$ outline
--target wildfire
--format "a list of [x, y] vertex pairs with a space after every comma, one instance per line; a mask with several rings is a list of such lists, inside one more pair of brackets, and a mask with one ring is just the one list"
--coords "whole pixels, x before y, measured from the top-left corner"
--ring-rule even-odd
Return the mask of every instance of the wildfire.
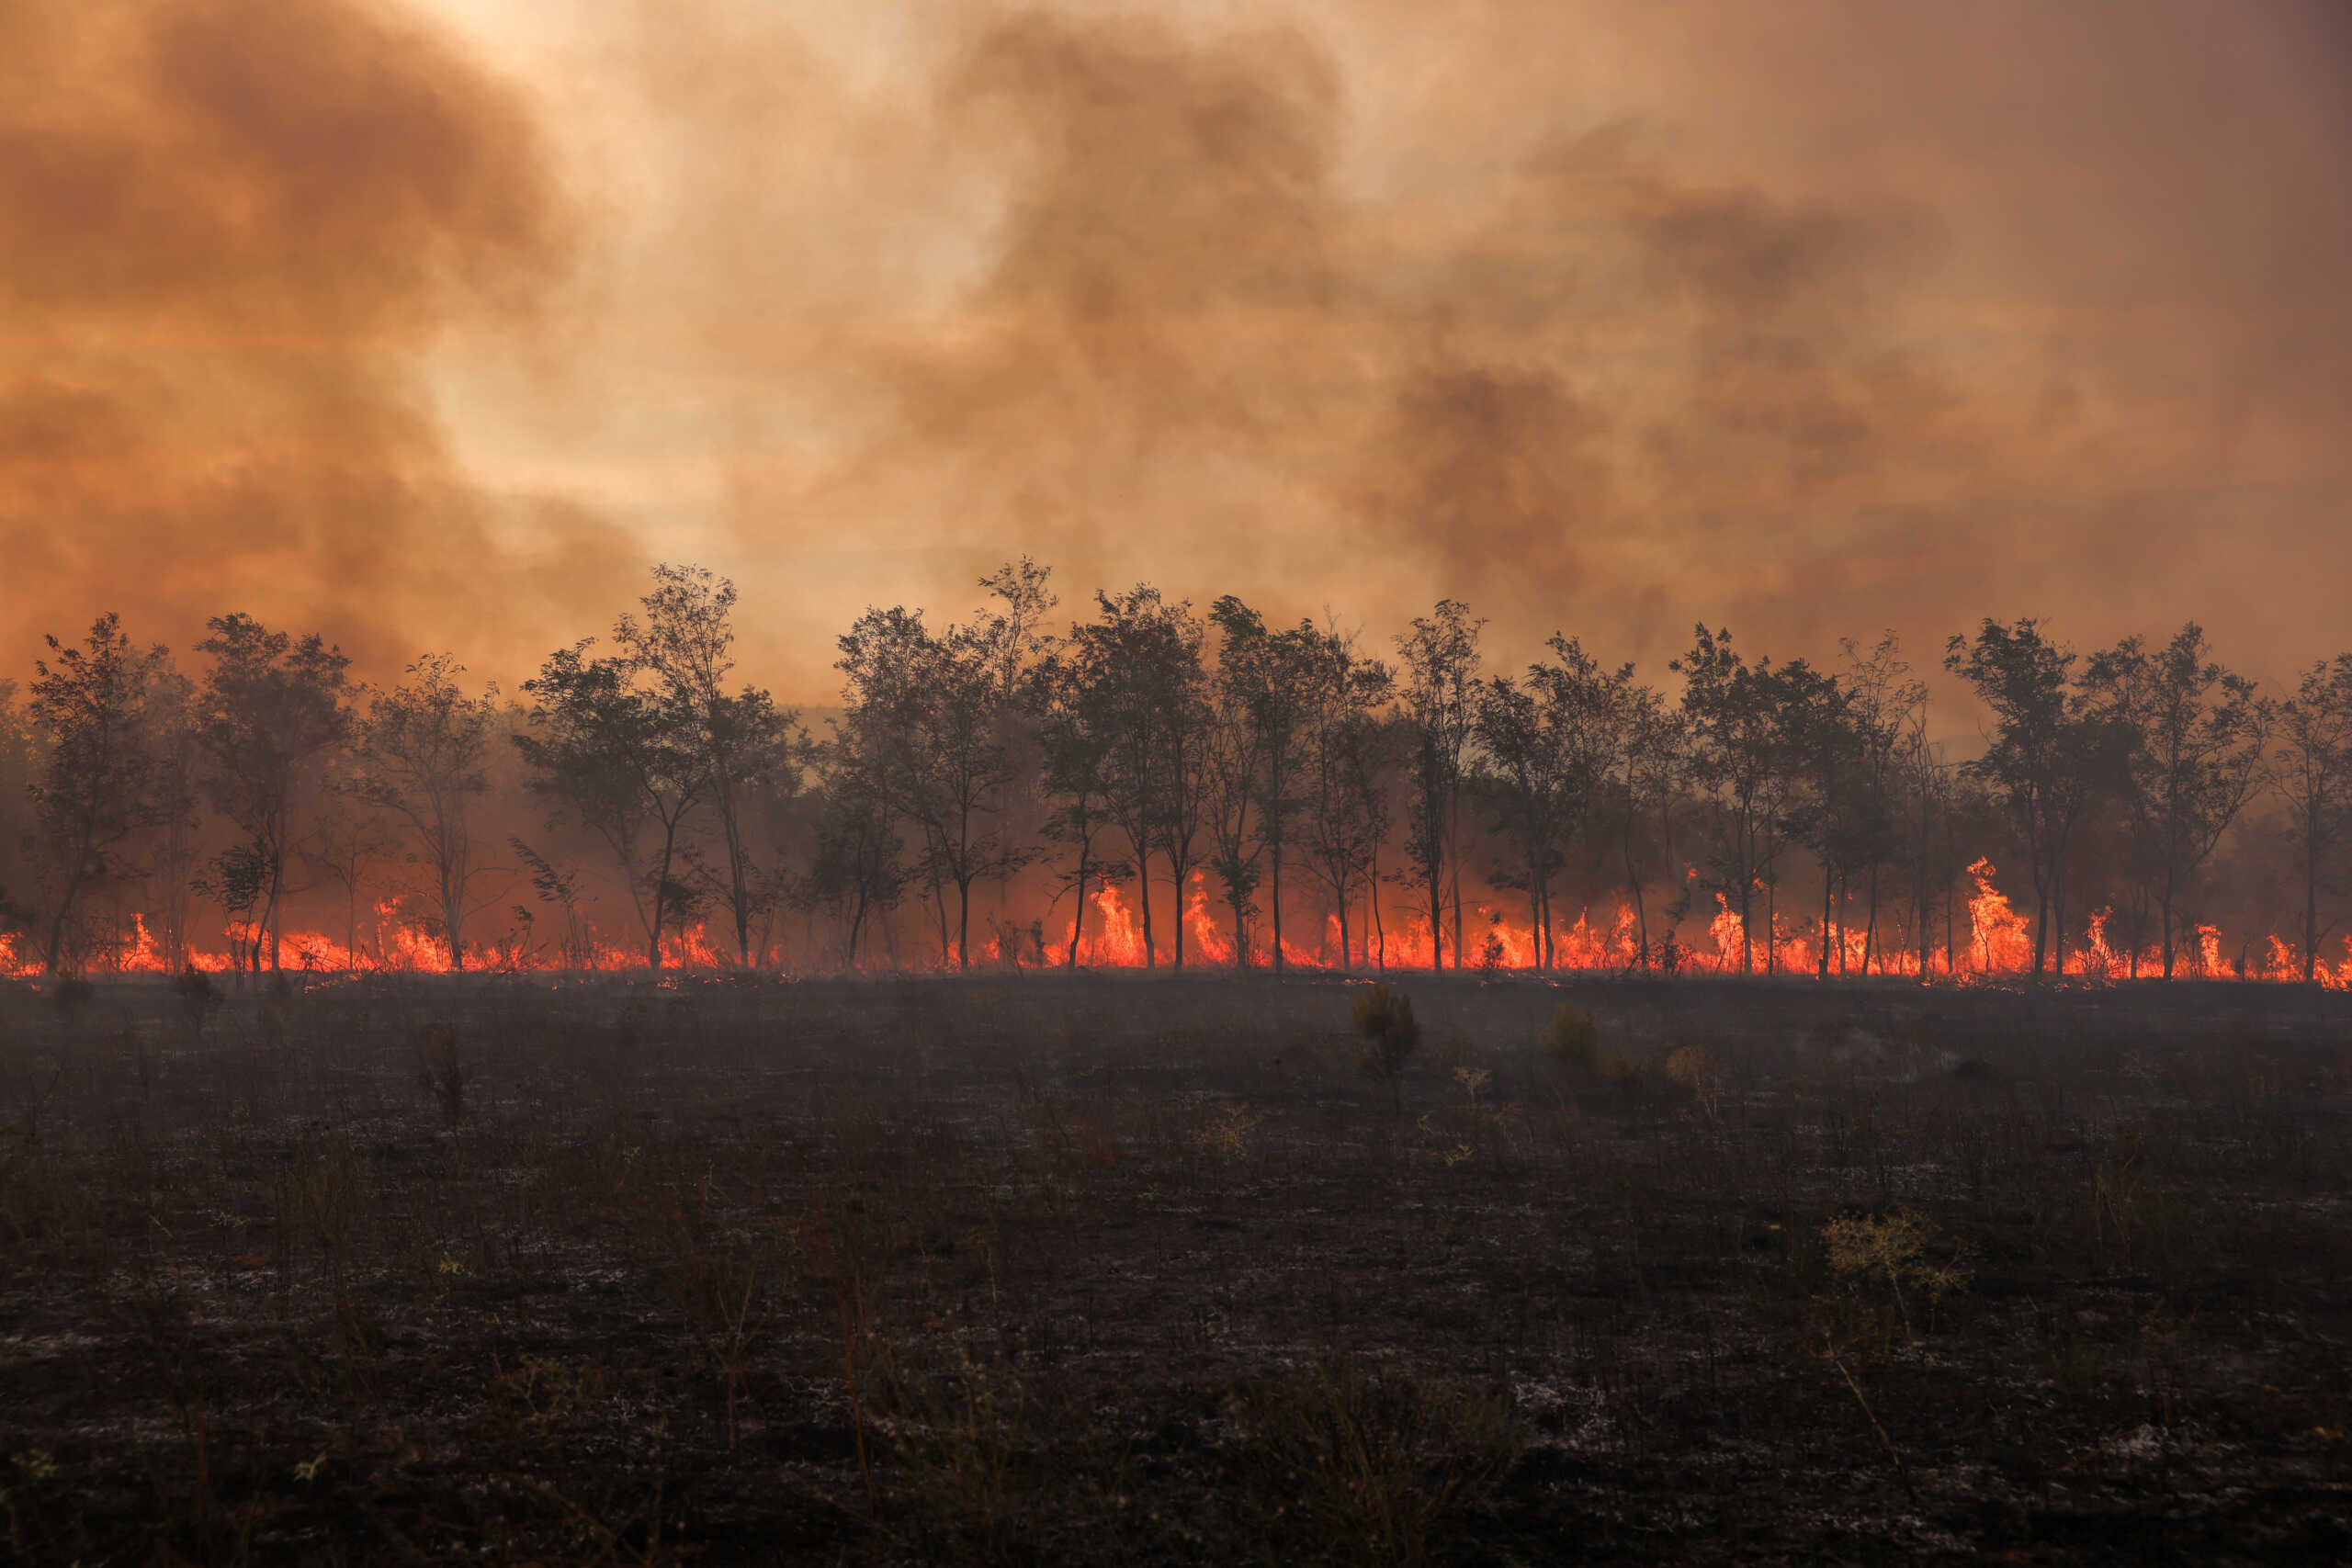
[[[288, 970], [310, 974], [446, 974], [455, 968], [446, 941], [386, 899], [341, 938], [310, 928], [283, 932], [277, 959]], [[1783, 913], [1773, 924], [1774, 969], [1795, 976], [1817, 973], [1825, 942], [1837, 974], [1919, 976], [1921, 964], [1916, 936], [1839, 924], [1794, 923]], [[1967, 901], [1967, 945], [1954, 966], [1930, 947], [1927, 975], [1975, 978], [2025, 976], [2032, 964], [2032, 924], [1995, 885], [1996, 867], [1981, 858], [1967, 868], [1976, 888]], [[467, 946], [465, 969], [480, 973], [631, 972], [650, 968], [643, 944], [592, 941], [566, 951], [531, 941], [526, 928]], [[1147, 955], [1137, 908], [1119, 885], [1103, 885], [1089, 894], [1084, 921], [1065, 922], [1059, 942], [1040, 955], [1048, 965], [1067, 963], [1074, 936], [1080, 964], [1109, 968], [1144, 968]], [[2275, 934], [2244, 945], [2233, 957], [2220, 928], [2200, 923], [2176, 956], [2175, 974], [2187, 978], [2299, 982], [2303, 974], [2300, 947]], [[1466, 908], [1460, 954], [1448, 930], [1443, 945], [1448, 964], [1476, 971], [1532, 973], [1545, 968], [1545, 933], [1494, 905]], [[1587, 909], [1549, 933], [1550, 970], [1561, 973], [1628, 972], [1644, 964], [1640, 920], [1631, 906], [1620, 904], [1602, 925]], [[1182, 921], [1188, 965], [1231, 966], [1236, 959], [1229, 910], [1216, 900], [1204, 876], [1193, 877], [1175, 919], [1166, 922], [1154, 957], [1172, 964], [1176, 920]], [[2065, 973], [2100, 981], [2161, 974], [2161, 950], [2116, 941], [2113, 909], [2103, 907], [2090, 912], [2079, 941], [2064, 944]], [[84, 955], [83, 972], [119, 975], [164, 974], [167, 947], [141, 913], [118, 920], [114, 940]], [[270, 962], [262, 932], [233, 920], [221, 927], [216, 942], [189, 944], [179, 961], [204, 972], [254, 971]], [[1682, 966], [1702, 972], [1737, 974], [1743, 959], [1740, 913], [1718, 892], [1705, 947], [1683, 951]], [[1385, 964], [1393, 968], [1429, 968], [1437, 953], [1426, 914], [1396, 912], [1385, 922]], [[663, 968], [707, 972], [734, 968], [728, 948], [695, 923], [664, 936]], [[1321, 948], [1285, 941], [1283, 959], [1292, 967], [1324, 968], [1335, 962], [1340, 938], [1337, 917], [1325, 915]], [[0, 977], [38, 978], [45, 966], [23, 937], [0, 935]], [[2315, 960], [2312, 976], [2329, 989], [2352, 989], [2352, 935], [2338, 958]], [[1251, 964], [1269, 964], [1272, 940], [1262, 919], [1251, 933]], [[1000, 964], [1028, 962], [1029, 940], [993, 948]], [[1351, 944], [1370, 964], [1380, 942], [1369, 931], [1351, 933]], [[1758, 932], [1751, 967], [1763, 971], [1765, 943]]]
[[1719, 972], [1731, 972], [1740, 962], [1744, 948], [1744, 927], [1740, 914], [1730, 908], [1725, 895], [1718, 891], [1715, 896], [1719, 909], [1710, 924], [1709, 931], [1716, 951], [1715, 966]]
[[[380, 906], [378, 930], [355, 944], [312, 929], [288, 931], [278, 938], [277, 964], [287, 970], [313, 975], [413, 973], [447, 975], [455, 970], [446, 940], [392, 918], [394, 905]], [[469, 943], [466, 968], [472, 972], [558, 973], [574, 969], [622, 972], [650, 968], [644, 947], [600, 942], [590, 945], [583, 964], [567, 964], [561, 955], [510, 933], [481, 948]], [[172, 967], [143, 915], [132, 914], [119, 940], [84, 963], [84, 972], [123, 976], [164, 974]], [[221, 928], [220, 947], [190, 943], [182, 963], [198, 972], [216, 975], [267, 967], [270, 959], [264, 935], [247, 922], [229, 921]], [[733, 966], [703, 925], [695, 924], [663, 937], [663, 967], [683, 970], [721, 970]], [[0, 976], [34, 979], [46, 966], [18, 939], [0, 934]]]
[[1971, 927], [1971, 952], [1973, 969], [1980, 975], [2019, 974], [2030, 969], [2032, 952], [2028, 919], [2012, 908], [2008, 898], [1992, 885], [1996, 869], [1988, 860], [1981, 857], [1966, 868], [1977, 889], [1968, 901]]
[[1214, 964], [1230, 964], [1234, 959], [1234, 946], [1228, 933], [1219, 929], [1216, 915], [1211, 908], [1204, 875], [1195, 872], [1189, 890], [1185, 908], [1186, 931], [1192, 946], [1187, 958]]

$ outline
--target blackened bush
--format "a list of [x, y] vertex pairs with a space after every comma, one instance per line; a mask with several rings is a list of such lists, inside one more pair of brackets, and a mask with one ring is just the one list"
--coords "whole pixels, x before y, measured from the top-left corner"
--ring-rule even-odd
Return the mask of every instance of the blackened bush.
[[1398, 1081], [1404, 1064], [1419, 1043], [1421, 1033], [1409, 998], [1377, 982], [1358, 996], [1351, 1010], [1356, 1032], [1365, 1042], [1364, 1066], [1367, 1071], [1387, 1081], [1394, 1100], [1398, 1097]]
[[1553, 1016], [1544, 1042], [1544, 1053], [1555, 1060], [1581, 1072], [1590, 1072], [1597, 1066], [1599, 1053], [1599, 1028], [1590, 1015], [1572, 1001], [1563, 1001]]

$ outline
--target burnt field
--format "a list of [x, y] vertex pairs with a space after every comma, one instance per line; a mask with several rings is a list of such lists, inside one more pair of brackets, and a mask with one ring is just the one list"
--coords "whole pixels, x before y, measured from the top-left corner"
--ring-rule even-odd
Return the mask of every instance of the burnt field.
[[[379, 979], [205, 1002], [155, 984], [107, 986], [69, 1003], [21, 986], [0, 995], [0, 1520], [10, 1557], [30, 1562], [1420, 1562], [1886, 1561], [2342, 1561], [2352, 1547], [2352, 999], [2277, 987], [2184, 985], [2043, 994], [1863, 986], [1405, 979], [1423, 1032], [1394, 1079], [1370, 1072], [1338, 982], [1026, 976], [964, 981], [576, 983]], [[1545, 1049], [1563, 998], [1589, 1011], [1596, 1038]]]

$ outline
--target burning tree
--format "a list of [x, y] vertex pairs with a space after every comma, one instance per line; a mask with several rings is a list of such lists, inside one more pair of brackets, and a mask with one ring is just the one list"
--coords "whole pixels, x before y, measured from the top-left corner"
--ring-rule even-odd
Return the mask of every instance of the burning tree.
[[1305, 851], [1309, 867], [1331, 896], [1343, 967], [1351, 962], [1350, 905], [1358, 889], [1364, 891], [1367, 907], [1364, 951], [1385, 967], [1385, 929], [1379, 917], [1379, 850], [1390, 832], [1388, 783], [1398, 755], [1398, 731], [1379, 716], [1393, 689], [1393, 674], [1383, 662], [1358, 656], [1350, 638], [1326, 630], [1318, 656], [1319, 672], [1312, 686], [1317, 698], [1306, 713], [1304, 738]]
[[[1965, 775], [1984, 784], [2000, 800], [2025, 851], [2036, 903], [2031, 973], [2043, 974], [2053, 931], [2063, 934], [2067, 852], [2090, 805], [2114, 780], [2120, 738], [2104, 715], [2094, 712], [2072, 676], [2076, 655], [2050, 642], [2032, 618], [2006, 626], [1987, 617], [1973, 642], [1955, 634], [1947, 644], [1946, 668], [1967, 680], [1995, 715], [1996, 728], [1984, 755], [1963, 765]], [[2063, 939], [2057, 954], [2064, 971]]]
[[1043, 573], [1011, 568], [986, 581], [1007, 600], [1007, 611], [935, 634], [923, 625], [922, 611], [869, 609], [839, 642], [848, 712], [842, 721], [844, 739], [858, 761], [858, 777], [923, 836], [922, 869], [930, 881], [944, 963], [951, 953], [947, 891], [955, 892], [954, 960], [968, 968], [972, 886], [980, 878], [1019, 864], [1025, 857], [1005, 832], [1004, 811], [1021, 773], [1010, 733], [1021, 691], [1020, 669], [1043, 594]]
[[1091, 882], [1112, 884], [1136, 874], [1132, 864], [1102, 858], [1096, 842], [1114, 824], [1110, 757], [1116, 737], [1102, 723], [1106, 715], [1091, 702], [1079, 665], [1065, 658], [1062, 649], [1052, 648], [1027, 675], [1025, 699], [1036, 723], [1040, 760], [1040, 783], [1051, 804], [1041, 830], [1048, 839], [1069, 847], [1073, 863], [1056, 874], [1056, 903], [1065, 891], [1076, 896], [1066, 964], [1079, 964]]
[[1214, 687], [1219, 720], [1220, 806], [1216, 809], [1218, 872], [1235, 910], [1237, 956], [1247, 961], [1241, 915], [1258, 881], [1257, 863], [1261, 853], [1266, 863], [1271, 921], [1271, 959], [1278, 973], [1284, 964], [1283, 874], [1295, 824], [1305, 806], [1312, 745], [1322, 715], [1345, 699], [1343, 688], [1354, 662], [1339, 636], [1305, 620], [1294, 627], [1270, 632], [1260, 614], [1228, 594], [1213, 604], [1210, 618], [1222, 633]]
[[1652, 875], [1674, 879], [1676, 808], [1685, 794], [1689, 763], [1688, 735], [1680, 714], [1654, 688], [1631, 681], [1629, 664], [1622, 681], [1612, 675], [1606, 736], [1609, 753], [1603, 765], [1618, 856], [1628, 894], [1634, 901], [1637, 960], [1645, 969], [1662, 954], [1651, 940], [1646, 889]]
[[1212, 618], [1226, 630], [1213, 680], [1205, 750], [1205, 808], [1210, 845], [1208, 866], [1220, 883], [1230, 912], [1235, 964], [1247, 967], [1250, 959], [1251, 920], [1260, 909], [1255, 894], [1261, 881], [1265, 846], [1260, 813], [1265, 797], [1261, 786], [1266, 736], [1252, 709], [1263, 682], [1265, 641], [1262, 620], [1229, 597], [1213, 608]]
[[605, 844], [619, 870], [646, 941], [650, 965], [658, 971], [662, 965], [662, 942], [673, 922], [689, 918], [698, 895], [689, 879], [693, 848], [684, 832], [689, 820], [707, 800], [711, 784], [700, 714], [675, 691], [643, 687], [634, 659], [587, 657], [594, 638], [553, 653], [523, 689], [535, 699], [528, 715], [530, 728], [512, 738], [532, 775], [527, 787], [554, 805], [548, 823], [552, 829], [572, 818]]
[[820, 762], [825, 795], [812, 862], [794, 894], [805, 908], [828, 911], [842, 929], [844, 966], [856, 967], [861, 940], [870, 921], [888, 915], [900, 903], [910, 876], [903, 859], [904, 845], [887, 791], [873, 763], [858, 750], [859, 739], [854, 731], [820, 749]]
[[[1871, 735], [1866, 718], [1857, 711], [1853, 690], [1833, 676], [1805, 670], [1801, 663], [1784, 667], [1782, 722], [1794, 784], [1787, 809], [1790, 832], [1813, 852], [1821, 874], [1820, 937], [1815, 973], [1824, 978], [1829, 974], [1833, 946], [1843, 950], [1843, 923], [1838, 919], [1835, 900], [1840, 878], [1871, 852], [1881, 822], [1871, 786]], [[1800, 671], [1805, 679], [1790, 679]]]
[[375, 694], [357, 732], [356, 796], [394, 817], [402, 826], [426, 878], [438, 934], [446, 944], [451, 968], [463, 971], [465, 920], [493, 900], [473, 903], [471, 888], [490, 869], [474, 863], [470, 832], [470, 808], [490, 788], [484, 767], [492, 728], [498, 713], [495, 685], [475, 697], [467, 696], [457, 682], [465, 668], [447, 654], [427, 655], [406, 668], [407, 681]]
[[698, 760], [705, 793], [717, 816], [723, 865], [718, 886], [731, 916], [740, 964], [752, 963], [752, 929], [761, 898], [744, 821], [749, 798], [791, 770], [797, 711], [778, 708], [768, 692], [747, 685], [730, 693], [726, 682], [734, 667], [731, 615], [737, 597], [733, 583], [699, 567], [662, 564], [654, 567], [655, 588], [639, 601], [645, 618], [623, 615], [615, 627], [615, 641], [633, 671], [655, 683], [663, 710], [673, 716], [677, 738]]
[[1465, 762], [1476, 723], [1479, 634], [1485, 620], [1473, 619], [1463, 602], [1441, 600], [1430, 616], [1415, 618], [1408, 632], [1395, 638], [1406, 672], [1400, 694], [1413, 783], [1408, 822], [1408, 852], [1423, 887], [1430, 929], [1432, 969], [1443, 968], [1445, 912], [1452, 907], [1454, 967], [1461, 964], [1460, 820]]
[[2259, 782], [2272, 706], [2246, 678], [2228, 671], [2208, 656], [2201, 628], [2190, 622], [2164, 648], [2151, 653], [2136, 635], [2091, 658], [2084, 682], [2120, 752], [2119, 792], [2128, 812], [2132, 873], [2158, 912], [2163, 974], [2174, 975], [2179, 905], [2197, 874], [2245, 806]]
[[243, 837], [217, 861], [210, 883], [231, 911], [252, 916], [244, 944], [257, 967], [264, 943], [272, 972], [280, 971], [280, 919], [286, 889], [285, 871], [300, 808], [319, 783], [322, 761], [350, 731], [351, 715], [345, 702], [347, 659], [315, 632], [300, 639], [269, 630], [249, 615], [235, 614], [208, 621], [213, 635], [197, 646], [214, 660], [205, 682], [198, 732], [207, 766], [205, 785], [216, 807]]
[[1575, 640], [1555, 635], [1548, 643], [1555, 659], [1530, 667], [1522, 683], [1495, 676], [1479, 691], [1473, 729], [1480, 750], [1476, 781], [1518, 864], [1498, 868], [1488, 876], [1491, 885], [1526, 892], [1538, 967], [1549, 969], [1554, 960], [1551, 888], [1579, 830], [1588, 826], [1617, 746], [1616, 734], [1633, 689], [1631, 664], [1607, 671]]
[[1798, 660], [1776, 669], [1767, 658], [1751, 666], [1732, 648], [1729, 631], [1712, 631], [1700, 624], [1691, 651], [1669, 665], [1686, 678], [1681, 711], [1692, 740], [1690, 777], [1708, 795], [1715, 844], [1702, 883], [1737, 906], [1743, 974], [1753, 971], [1753, 895], [1761, 889], [1767, 896], [1767, 972], [1777, 968], [1777, 872], [1781, 856], [1804, 822], [1798, 764], [1805, 730], [1835, 699], [1836, 682]]
[[1107, 817], [1126, 840], [1136, 873], [1146, 965], [1156, 964], [1157, 948], [1148, 866], [1155, 850], [1168, 858], [1176, 893], [1176, 953], [1182, 962], [1183, 890], [1194, 852], [1201, 808], [1206, 721], [1201, 625], [1185, 603], [1170, 604], [1149, 585], [1139, 585], [1118, 597], [1098, 592], [1096, 619], [1074, 625], [1056, 653], [1070, 701], [1083, 716], [1085, 729], [1101, 747], [1099, 776]]
[[1844, 886], [1857, 870], [1867, 872], [1865, 933], [1860, 966], [1867, 975], [1878, 959], [1882, 872], [1902, 853], [1902, 759], [1908, 734], [1924, 725], [1928, 689], [1912, 677], [1896, 636], [1890, 630], [1865, 654], [1852, 638], [1841, 640], [1849, 659], [1849, 716], [1860, 747], [1860, 772], [1852, 777], [1829, 843]]
[[163, 649], [136, 653], [113, 612], [98, 616], [82, 647], [64, 647], [53, 635], [45, 639], [55, 661], [36, 660], [29, 714], [44, 742], [44, 765], [30, 787], [39, 837], [51, 882], [44, 964], [50, 976], [71, 971], [69, 946], [78, 906], [90, 887], [130, 874], [120, 854], [142, 829], [160, 820], [153, 783], [159, 765], [149, 712], [151, 693], [166, 662]]
[[2342, 895], [2352, 879], [2345, 851], [2352, 840], [2352, 653], [2318, 662], [2302, 673], [2295, 696], [2278, 705], [2277, 731], [2279, 743], [2267, 776], [2286, 806], [2301, 887], [2301, 977], [2307, 985], [2316, 979], [2319, 943], [2335, 922], [2321, 923], [2322, 894]]

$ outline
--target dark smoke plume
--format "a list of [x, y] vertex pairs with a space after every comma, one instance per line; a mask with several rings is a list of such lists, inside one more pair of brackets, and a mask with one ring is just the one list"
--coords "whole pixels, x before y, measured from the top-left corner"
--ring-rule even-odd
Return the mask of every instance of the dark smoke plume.
[[526, 325], [540, 288], [567, 265], [573, 223], [529, 115], [512, 91], [424, 29], [352, 0], [172, 0], [130, 6], [38, 0], [11, 7], [0, 56], [0, 298], [10, 350], [0, 368], [0, 617], [27, 640], [40, 629], [69, 633], [98, 609], [120, 609], [136, 634], [187, 643], [206, 615], [237, 608], [336, 637], [377, 671], [425, 647], [461, 643], [477, 660], [514, 658], [555, 635], [547, 610], [589, 590], [606, 599], [623, 579], [606, 569], [631, 553], [578, 516], [503, 518], [452, 462], [423, 378], [423, 358], [460, 321]]

